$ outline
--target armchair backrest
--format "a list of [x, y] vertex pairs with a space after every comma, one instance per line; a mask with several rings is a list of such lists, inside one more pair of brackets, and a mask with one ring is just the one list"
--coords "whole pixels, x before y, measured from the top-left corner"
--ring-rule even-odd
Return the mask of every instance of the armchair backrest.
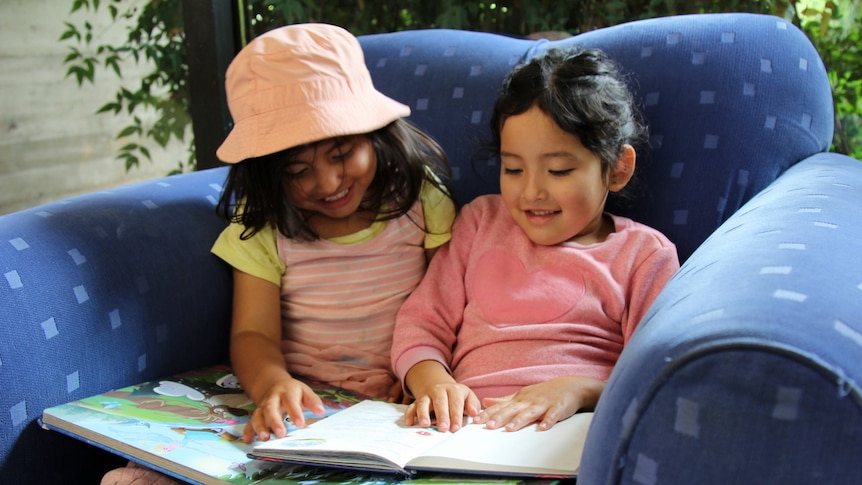
[[782, 18], [752, 14], [716, 14], [673, 17], [633, 22], [556, 41], [535, 41], [485, 33], [441, 30], [411, 31], [360, 37], [377, 88], [412, 108], [411, 120], [438, 139], [452, 161], [458, 201], [463, 204], [479, 194], [498, 191], [498, 160], [481, 159], [477, 148], [490, 137], [488, 125], [495, 96], [505, 74], [516, 64], [553, 47], [575, 44], [602, 49], [623, 66], [650, 128], [650, 146], [640, 150], [636, 173], [643, 185], [642, 195], [630, 206], [611, 206], [610, 211], [633, 218], [661, 230], [677, 245], [682, 262], [728, 217], [796, 161], [828, 149], [833, 131], [832, 99], [826, 72], [817, 52], [802, 32]]

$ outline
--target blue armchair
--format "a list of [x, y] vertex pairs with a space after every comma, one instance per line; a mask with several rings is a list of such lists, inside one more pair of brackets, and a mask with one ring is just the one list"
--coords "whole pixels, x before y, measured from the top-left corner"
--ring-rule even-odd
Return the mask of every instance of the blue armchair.
[[[650, 127], [650, 146], [639, 154], [637, 173], [643, 190], [635, 204], [610, 208], [661, 230], [677, 245], [683, 266], [659, 297], [624, 352], [597, 407], [584, 454], [579, 483], [853, 483], [862, 480], [855, 458], [862, 446], [862, 277], [857, 257], [862, 231], [862, 162], [828, 151], [833, 130], [832, 97], [823, 63], [803, 33], [780, 18], [748, 14], [720, 14], [673, 17], [629, 23], [557, 41], [536, 41], [465, 31], [414, 31], [365, 36], [360, 39], [377, 88], [412, 107], [411, 120], [438, 139], [452, 159], [457, 198], [463, 203], [479, 194], [497, 191], [497, 161], [479, 158], [477, 148], [487, 138], [490, 109], [503, 75], [517, 63], [556, 45], [578, 44], [605, 49], [626, 71]], [[108, 454], [37, 426], [43, 408], [197, 367], [226, 361], [231, 292], [230, 271], [208, 249], [224, 224], [213, 211], [227, 171], [219, 168], [156, 180], [64, 200], [0, 217], [0, 422], [0, 483], [54, 483], [96, 478], [118, 462]]]

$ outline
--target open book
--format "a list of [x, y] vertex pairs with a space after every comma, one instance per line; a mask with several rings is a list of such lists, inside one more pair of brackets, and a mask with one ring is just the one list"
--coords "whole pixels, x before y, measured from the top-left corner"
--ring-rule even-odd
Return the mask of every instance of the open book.
[[[41, 421], [43, 427], [61, 432], [184, 480], [199, 483], [246, 485], [270, 479], [278, 483], [291, 483], [279, 480], [293, 479], [297, 482], [309, 479], [309, 471], [271, 462], [250, 460], [247, 455], [253, 447], [241, 441], [243, 429], [254, 409], [251, 399], [243, 392], [229, 366], [221, 365], [180, 374], [100, 394], [44, 410]], [[367, 397], [325, 384], [309, 383], [324, 402], [327, 415], [331, 415]], [[339, 476], [325, 478], [340, 481], [352, 479], [351, 475], [343, 473]], [[323, 419], [308, 412], [304, 415], [309, 420]], [[320, 473], [312, 473], [313, 478], [320, 479]], [[297, 429], [288, 421], [288, 429]]]
[[571, 478], [576, 477], [592, 413], [579, 413], [545, 431], [539, 431], [535, 425], [513, 432], [486, 429], [484, 425], [470, 424], [453, 433], [442, 433], [433, 428], [406, 427], [403, 421], [404, 405], [366, 400], [305, 428], [291, 431], [287, 437], [257, 444], [249, 456], [258, 459], [362, 470], [398, 473], [408, 476], [424, 471], [491, 475]]
[[[43, 427], [79, 439], [187, 482], [203, 484], [235, 485], [321, 483], [348, 483], [358, 485], [396, 485], [404, 483], [400, 476], [338, 468], [322, 468], [254, 459], [248, 456], [254, 446], [241, 441], [242, 431], [256, 407], [240, 387], [229, 365], [219, 365], [179, 374], [103, 393], [46, 409], [40, 421]], [[327, 416], [332, 416], [369, 397], [348, 390], [317, 382], [307, 381], [313, 390], [322, 398]], [[474, 475], [468, 480], [457, 477], [457, 483], [505, 485], [543, 485], [554, 482], [546, 479], [522, 479], [502, 481], [497, 477], [483, 477]], [[444, 481], [454, 482], [443, 474], [431, 474], [418, 480], [411, 480], [412, 485], [438, 485]], [[306, 412], [305, 417], [309, 421], [329, 419]], [[290, 434], [298, 429], [291, 423], [287, 422]]]

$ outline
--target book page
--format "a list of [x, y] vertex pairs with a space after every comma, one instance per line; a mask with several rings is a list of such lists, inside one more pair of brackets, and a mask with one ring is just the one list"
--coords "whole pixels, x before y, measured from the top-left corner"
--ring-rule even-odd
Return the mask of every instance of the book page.
[[303, 429], [292, 431], [287, 437], [258, 444], [253, 451], [253, 455], [312, 463], [360, 467], [363, 463], [372, 461], [370, 455], [376, 455], [395, 465], [401, 471], [410, 458], [452, 436], [452, 433], [442, 433], [430, 428], [405, 427], [403, 423], [403, 413], [407, 406], [379, 401], [366, 400]]
[[508, 432], [502, 429], [490, 430], [479, 424], [470, 424], [452, 434], [446, 442], [427, 451], [407, 464], [410, 469], [446, 471], [454, 470], [521, 475], [550, 475], [575, 476], [578, 470], [586, 436], [592, 417], [592, 413], [578, 413], [545, 431], [539, 431], [536, 424], [515, 432]]

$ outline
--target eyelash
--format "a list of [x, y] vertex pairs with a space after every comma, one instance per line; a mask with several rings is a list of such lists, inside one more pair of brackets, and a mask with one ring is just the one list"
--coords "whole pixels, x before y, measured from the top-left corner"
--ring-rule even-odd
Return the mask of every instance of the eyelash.
[[[331, 156], [331, 160], [343, 163], [347, 159], [352, 155], [354, 148], [352, 144], [345, 150], [336, 149], [335, 154]], [[298, 178], [304, 175], [308, 172], [308, 168], [304, 168], [296, 173], [293, 173], [286, 169], [286, 174], [292, 178]]]
[[292, 178], [298, 178], [306, 174], [308, 170], [307, 168], [303, 168], [303, 169], [297, 172], [295, 172], [285, 171], [286, 175]]
[[[566, 169], [562, 170], [550, 170], [548, 171], [552, 176], [561, 177], [568, 175], [575, 170], [573, 169]], [[512, 169], [504, 168], [504, 173], [508, 175], [516, 175], [522, 173], [524, 169]]]
[[353, 151], [353, 147], [352, 146], [345, 150], [344, 151], [338, 150], [332, 157], [333, 161], [334, 160], [342, 161], [350, 157]]

